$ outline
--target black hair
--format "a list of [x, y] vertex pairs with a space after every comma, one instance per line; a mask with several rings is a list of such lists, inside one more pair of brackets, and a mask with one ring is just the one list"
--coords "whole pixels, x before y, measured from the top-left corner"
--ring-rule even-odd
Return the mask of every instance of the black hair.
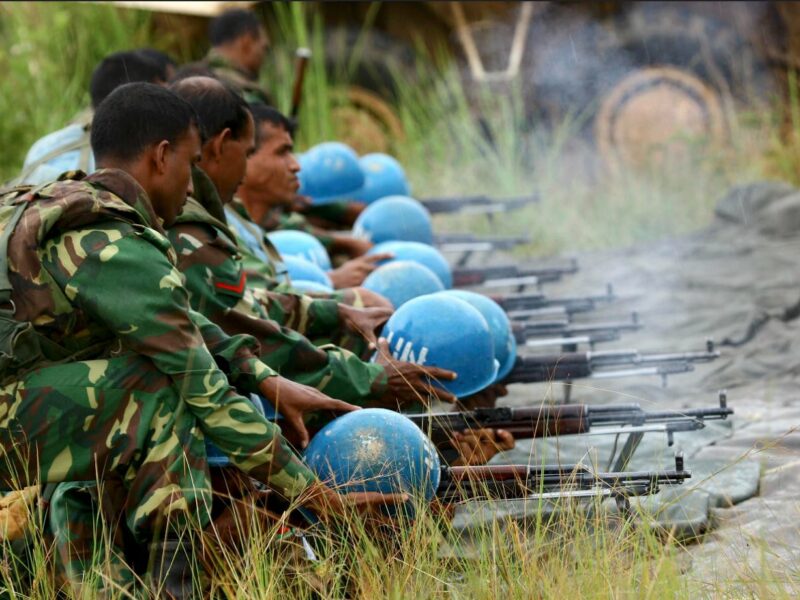
[[245, 129], [249, 120], [249, 106], [234, 88], [219, 80], [203, 77], [190, 77], [171, 84], [169, 89], [173, 91], [192, 106], [199, 116], [203, 139], [206, 140], [217, 135], [226, 128], [230, 129], [234, 139], [238, 139]]
[[178, 65], [174, 59], [166, 53], [154, 48], [146, 47], [136, 50], [139, 54], [144, 56], [159, 65], [162, 70], [163, 78], [166, 82], [169, 68], [176, 69]]
[[98, 164], [107, 159], [129, 161], [139, 157], [148, 146], [166, 140], [174, 144], [194, 126], [199, 128], [199, 118], [190, 104], [165, 87], [149, 83], [136, 82], [119, 86], [104, 99], [97, 108], [93, 118], [91, 130], [91, 146]]
[[165, 71], [156, 61], [139, 51], [122, 51], [106, 56], [93, 71], [90, 83], [90, 94], [92, 106], [96, 108], [115, 89], [121, 85], [133, 82], [143, 82], [158, 83], [166, 80]]
[[219, 46], [224, 45], [237, 39], [244, 35], [249, 34], [258, 37], [261, 24], [255, 13], [245, 9], [234, 9], [224, 12], [213, 19], [209, 27], [209, 40], [212, 46]]
[[260, 147], [264, 140], [261, 136], [261, 125], [264, 123], [269, 123], [277, 127], [283, 128], [286, 132], [293, 136], [296, 126], [295, 122], [275, 108], [259, 102], [255, 102], [249, 104], [255, 123], [256, 148]]

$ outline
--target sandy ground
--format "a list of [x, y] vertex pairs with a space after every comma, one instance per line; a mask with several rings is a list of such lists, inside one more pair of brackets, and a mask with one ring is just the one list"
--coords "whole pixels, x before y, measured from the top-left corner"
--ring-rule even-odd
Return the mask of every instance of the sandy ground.
[[[732, 422], [715, 424], [699, 434], [680, 434], [673, 449], [657, 434], [647, 436], [632, 466], [647, 468], [665, 467], [676, 449], [683, 450], [694, 477], [681, 493], [702, 488], [690, 510], [707, 514], [685, 516], [709, 530], [701, 543], [688, 546], [691, 577], [701, 586], [762, 571], [767, 564], [779, 583], [786, 580], [797, 583], [800, 554], [800, 434], [800, 403], [797, 386], [800, 369], [800, 319], [787, 323], [773, 318], [751, 341], [739, 347], [720, 347], [723, 356], [711, 364], [699, 365], [693, 373], [673, 376], [665, 390], [657, 379], [580, 380], [573, 389], [573, 401], [590, 403], [638, 401], [645, 409], [713, 406], [719, 389], [727, 389], [729, 402], [736, 412]], [[601, 294], [607, 282], [612, 282], [619, 300], [592, 313], [577, 315], [575, 320], [625, 320], [631, 311], [638, 311], [645, 328], [597, 349], [636, 348], [644, 352], [702, 350], [707, 337], [720, 340], [743, 335], [749, 322], [763, 311], [778, 311], [800, 299], [800, 193], [785, 184], [761, 183], [734, 189], [719, 203], [715, 223], [691, 235], [646, 246], [578, 256], [581, 271], [543, 289], [549, 296]], [[505, 404], [530, 404], [563, 394], [562, 384], [513, 385]], [[561, 459], [579, 459], [594, 451], [601, 462], [612, 441], [581, 436], [581, 441], [558, 444]], [[553, 443], [520, 443], [516, 449], [497, 459], [502, 462], [516, 462], [538, 452], [557, 452]]]

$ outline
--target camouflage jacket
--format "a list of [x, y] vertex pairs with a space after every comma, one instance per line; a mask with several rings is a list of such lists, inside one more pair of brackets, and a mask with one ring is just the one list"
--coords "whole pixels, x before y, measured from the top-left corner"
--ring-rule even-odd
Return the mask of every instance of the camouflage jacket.
[[[260, 349], [256, 340], [248, 336], [230, 336], [189, 307], [187, 291], [175, 266], [175, 255], [143, 190], [129, 174], [118, 170], [101, 170], [87, 178], [82, 172], [67, 173], [59, 180], [29, 193], [10, 192], [0, 200], [0, 229], [18, 202], [30, 202], [8, 242], [8, 265], [16, 319], [33, 323], [38, 333], [81, 359], [104, 358], [129, 351], [148, 358], [156, 369], [170, 377], [204, 434], [238, 465], [287, 496], [295, 497], [315, 478], [284, 441], [278, 428], [260, 415], [249, 401], [236, 393], [216, 363], [229, 365], [231, 379], [245, 391], [256, 391], [258, 382], [276, 374], [256, 357]], [[247, 456], [235, 431], [262, 432], [271, 449], [255, 458]]]
[[[327, 335], [339, 325], [337, 303], [332, 300], [315, 300], [296, 294], [251, 289], [234, 236], [224, 221], [224, 213], [221, 202], [211, 181], [201, 170], [195, 168], [194, 177], [195, 197], [188, 201], [177, 223], [169, 229], [168, 236], [177, 253], [178, 267], [185, 274], [191, 305], [230, 334], [247, 332], [260, 340], [262, 351], [262, 360], [288, 378], [317, 388], [329, 395], [352, 402], [363, 403], [367, 398], [380, 396], [386, 388], [386, 373], [380, 365], [365, 362], [346, 350], [329, 345], [318, 348], [294, 328], [294, 324], [310, 335]], [[337, 311], [336, 320], [331, 320], [327, 312], [330, 308]], [[281, 326], [272, 315], [279, 317], [287, 326]]]
[[248, 73], [232, 64], [229, 60], [217, 52], [212, 48], [203, 61], [203, 64], [219, 79], [230, 85], [239, 91], [248, 103], [260, 102], [269, 106], [273, 105], [272, 99], [253, 77]]

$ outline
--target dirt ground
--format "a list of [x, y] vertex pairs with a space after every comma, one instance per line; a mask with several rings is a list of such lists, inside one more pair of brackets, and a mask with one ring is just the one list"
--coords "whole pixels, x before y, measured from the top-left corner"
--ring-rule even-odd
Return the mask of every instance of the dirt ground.
[[[777, 580], [797, 583], [800, 554], [800, 402], [797, 385], [800, 374], [800, 319], [788, 322], [771, 318], [750, 342], [738, 347], [719, 346], [722, 356], [713, 363], [697, 365], [695, 372], [673, 376], [665, 389], [655, 377], [575, 382], [572, 401], [594, 403], [636, 401], [648, 409], [711, 406], [717, 402], [717, 391], [725, 388], [735, 413], [730, 422], [717, 422], [698, 433], [679, 434], [672, 449], [661, 434], [647, 435], [631, 466], [650, 469], [668, 466], [675, 449], [682, 450], [694, 477], [679, 491], [684, 501], [670, 520], [692, 524], [704, 534], [701, 543], [688, 545], [689, 573], [698, 586], [713, 585], [720, 577], [728, 580], [768, 569]], [[599, 345], [598, 349], [635, 348], [643, 352], [703, 350], [706, 339], [741, 338], [754, 318], [766, 311], [776, 313], [800, 300], [800, 192], [785, 184], [762, 182], [733, 189], [719, 202], [714, 224], [692, 235], [619, 251], [579, 255], [580, 272], [543, 288], [549, 296], [601, 294], [607, 282], [612, 282], [619, 299], [595, 312], [576, 316], [575, 321], [626, 320], [631, 311], [637, 311], [645, 327], [615, 343]], [[516, 449], [497, 458], [498, 462], [517, 462], [544, 451], [563, 460], [579, 460], [592, 452], [600, 464], [614, 440], [582, 435], [555, 442], [519, 443]], [[514, 385], [503, 404], [529, 404], [562, 396], [563, 384]]]

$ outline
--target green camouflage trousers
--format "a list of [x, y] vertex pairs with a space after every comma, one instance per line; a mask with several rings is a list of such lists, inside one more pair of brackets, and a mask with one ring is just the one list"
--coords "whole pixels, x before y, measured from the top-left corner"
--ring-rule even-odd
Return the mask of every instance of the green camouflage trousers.
[[0, 489], [14, 489], [28, 484], [113, 479], [120, 482], [124, 491], [123, 518], [138, 540], [168, 524], [178, 527], [207, 524], [211, 501], [204, 437], [197, 422], [168, 379], [146, 360], [132, 354], [117, 358], [79, 362], [37, 369], [19, 382], [0, 388]]

